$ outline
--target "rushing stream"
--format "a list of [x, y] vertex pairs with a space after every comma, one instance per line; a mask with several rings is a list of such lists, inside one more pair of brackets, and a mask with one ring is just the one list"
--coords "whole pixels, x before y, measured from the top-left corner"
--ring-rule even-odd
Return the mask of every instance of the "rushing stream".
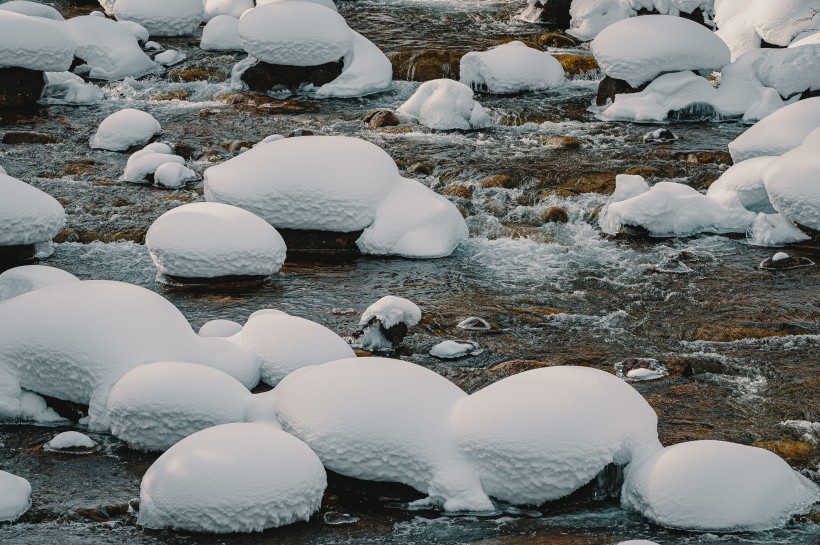
[[[293, 101], [314, 111], [276, 115], [227, 104], [229, 69], [240, 55], [206, 53], [184, 39], [159, 40], [186, 53], [189, 59], [171, 69], [206, 68], [212, 81], [178, 82], [170, 76], [103, 84], [106, 100], [98, 106], [43, 106], [32, 112], [0, 114], [0, 132], [32, 131], [56, 137], [56, 143], [0, 144], [0, 163], [12, 174], [59, 198], [69, 215], [63, 240], [44, 263], [67, 270], [83, 279], [112, 279], [134, 283], [162, 293], [181, 309], [195, 328], [216, 317], [243, 322], [253, 310], [269, 307], [314, 320], [345, 336], [352, 335], [362, 311], [382, 295], [399, 295], [418, 303], [425, 317], [406, 339], [399, 356], [436, 370], [470, 392], [507, 375], [514, 359], [521, 368], [555, 364], [587, 365], [614, 372], [615, 365], [631, 358], [652, 358], [667, 367], [668, 377], [634, 385], [658, 412], [660, 440], [666, 445], [692, 439], [721, 439], [771, 448], [818, 483], [820, 472], [820, 425], [820, 386], [820, 267], [772, 273], [754, 268], [774, 250], [750, 247], [743, 238], [712, 235], [692, 238], [645, 241], [611, 240], [601, 234], [593, 215], [614, 186], [614, 175], [637, 168], [657, 178], [684, 180], [701, 189], [728, 167], [717, 162], [685, 160], [691, 150], [721, 152], [746, 126], [727, 122], [676, 123], [669, 127], [680, 138], [671, 144], [643, 143], [641, 136], [656, 127], [602, 122], [590, 110], [598, 82], [575, 79], [557, 91], [513, 96], [478, 95], [496, 125], [481, 132], [435, 132], [415, 125], [406, 130], [371, 130], [361, 118], [374, 108], [397, 108], [420, 84], [396, 80], [388, 92], [360, 99], [315, 101], [304, 97]], [[166, 292], [155, 281], [156, 271], [145, 247], [137, 243], [157, 216], [180, 203], [201, 200], [201, 183], [173, 191], [119, 182], [128, 155], [89, 149], [88, 139], [105, 116], [126, 106], [152, 113], [165, 129], [161, 139], [177, 144], [198, 174], [270, 135], [308, 128], [318, 134], [359, 136], [382, 146], [410, 176], [449, 196], [468, 216], [471, 238], [449, 258], [426, 261], [364, 258], [340, 262], [290, 261], [264, 288], [242, 293]], [[818, 511], [779, 530], [753, 534], [707, 535], [666, 530], [618, 507], [617, 500], [560, 502], [529, 511], [500, 507], [498, 515], [482, 518], [406, 510], [402, 505], [419, 497], [407, 488], [371, 485], [332, 476], [321, 512], [308, 522], [253, 535], [205, 536], [144, 530], [127, 513], [105, 517], [101, 523], [76, 510], [126, 504], [138, 496], [141, 476], [157, 455], [133, 452], [108, 435], [91, 435], [104, 449], [88, 456], [47, 453], [40, 446], [64, 427], [0, 425], [0, 469], [28, 477], [34, 490], [32, 509], [14, 525], [0, 525], [0, 544], [327, 543], [611, 544], [623, 539], [650, 539], [665, 544], [817, 544], [820, 540]], [[437, 48], [461, 51], [480, 50], [510, 38], [527, 38], [546, 31], [511, 19], [524, 5], [523, 0], [358, 0], [339, 4], [348, 23], [385, 51]], [[442, 361], [427, 354], [432, 345], [447, 339], [470, 339], [484, 351], [466, 359]], [[480, 316], [497, 327], [490, 333], [469, 333], [454, 326], [468, 316]], [[512, 188], [482, 188], [478, 181], [498, 173], [512, 177]], [[566, 210], [568, 223], [545, 222], [542, 216], [552, 206]], [[548, 137], [573, 137], [582, 144], [579, 149], [551, 145]], [[55, 4], [66, 15], [95, 9], [66, 1]], [[820, 262], [818, 252], [789, 250]]]

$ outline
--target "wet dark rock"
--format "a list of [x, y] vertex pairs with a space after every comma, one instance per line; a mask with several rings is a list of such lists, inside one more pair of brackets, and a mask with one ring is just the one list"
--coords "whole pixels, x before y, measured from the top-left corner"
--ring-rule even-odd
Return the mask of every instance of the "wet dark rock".
[[725, 118], [713, 105], [705, 103], [695, 103], [684, 108], [676, 110], [670, 110], [667, 114], [668, 119], [676, 121], [697, 121], [720, 120]]
[[59, 143], [63, 141], [62, 138], [49, 134], [31, 131], [8, 131], [3, 134], [1, 142], [4, 144], [8, 144], [12, 145], [17, 144], [48, 144]]
[[331, 82], [341, 75], [344, 66], [343, 60], [313, 66], [295, 66], [271, 64], [261, 61], [246, 70], [241, 77], [242, 81], [246, 83], [251, 91], [264, 93], [274, 90], [284, 89], [294, 91], [304, 84], [311, 84], [317, 87]]
[[82, 518], [96, 522], [108, 522], [114, 519], [122, 518], [128, 515], [129, 511], [129, 504], [116, 504], [112, 505], [101, 506], [94, 508], [80, 508], [75, 510], [75, 513]]
[[596, 60], [591, 56], [575, 54], [557, 54], [553, 56], [562, 66], [567, 77], [571, 79], [575, 78], [594, 77], [598, 75], [600, 70], [599, 66]]
[[563, 29], [569, 28], [571, 19], [569, 11], [573, 0], [538, 0], [536, 3], [528, 5], [526, 9], [518, 17], [526, 22], [545, 24]]
[[581, 141], [574, 137], [562, 136], [551, 136], [539, 138], [539, 142], [549, 147], [559, 149], [579, 149], [581, 146]]
[[629, 169], [625, 171], [625, 174], [632, 175], [637, 175], [641, 176], [646, 179], [654, 177], [660, 178], [665, 177], [674, 177], [669, 173], [664, 171], [659, 168], [651, 166], [637, 166]]
[[730, 165], [733, 163], [730, 153], [723, 151], [713, 151], [695, 150], [693, 151], [684, 151], [675, 153], [673, 158], [692, 164], [723, 164]]
[[49, 407], [53, 409], [59, 416], [76, 423], [88, 414], [88, 405], [77, 403], [43, 395], [41, 395]]
[[614, 102], [616, 94], [626, 94], [639, 92], [646, 88], [649, 83], [649, 81], [637, 87], [633, 87], [626, 81], [605, 76], [599, 83], [596, 99], [596, 106], [605, 106], [609, 100]]
[[723, 364], [714, 359], [700, 358], [669, 358], [663, 362], [672, 375], [679, 375], [688, 378], [706, 373], [717, 374], [724, 374], [725, 370]]
[[314, 230], [305, 230], [278, 228], [277, 229], [287, 245], [289, 257], [301, 255], [334, 257], [355, 257], [361, 254], [356, 244], [356, 240], [361, 236], [362, 231], [346, 232], [348, 233]]
[[255, 144], [255, 142], [234, 140], [228, 144], [228, 151], [235, 154], [240, 152], [243, 150], [251, 149]]
[[781, 271], [814, 266], [815, 264], [811, 259], [799, 256], [794, 257], [779, 253], [771, 257], [767, 258], [761, 262], [758, 268], [762, 270], [768, 270]]
[[376, 352], [391, 351], [401, 345], [409, 330], [407, 324], [400, 322], [388, 328], [384, 327], [381, 321], [377, 317], [373, 317], [364, 325], [353, 334], [353, 340], [362, 344], [362, 348], [369, 351]]
[[645, 241], [647, 242], [655, 239], [645, 227], [625, 224], [623, 224], [615, 235], [609, 235], [609, 239], [616, 240], [641, 241]]
[[586, 172], [573, 178], [565, 179], [563, 183], [557, 188], [556, 193], [562, 196], [570, 196], [585, 193], [593, 193], [610, 194], [614, 192], [615, 188], [615, 175], [611, 173], [599, 172]]
[[669, 142], [677, 140], [678, 138], [672, 131], [666, 128], [662, 128], [646, 133], [642, 138], [643, 142]]
[[575, 47], [580, 43], [574, 38], [565, 34], [551, 33], [546, 33], [537, 37], [535, 41], [540, 47], [567, 48]]
[[0, 246], [0, 271], [21, 265], [33, 262], [35, 259], [35, 245], [30, 245]]
[[35, 104], [40, 97], [45, 87], [45, 72], [16, 67], [0, 68], [0, 108], [18, 108]]
[[460, 61], [465, 53], [453, 51], [433, 49], [413, 51], [402, 51], [392, 52], [387, 55], [393, 66], [393, 78], [398, 79], [423, 82], [437, 79], [448, 78], [458, 80], [460, 75]]
[[553, 206], [548, 208], [541, 214], [541, 218], [542, 222], [547, 223], [569, 223], [569, 216], [566, 210], [560, 207]]
[[224, 99], [227, 104], [235, 105], [239, 109], [261, 114], [292, 114], [317, 112], [320, 108], [318, 102], [313, 102], [301, 100], [285, 101], [262, 95], [256, 95], [248, 93], [234, 93], [227, 95]]
[[167, 289], [174, 291], [194, 291], [213, 290], [233, 292], [242, 291], [259, 288], [264, 285], [270, 280], [270, 276], [260, 275], [231, 275], [209, 278], [190, 278], [168, 275], [161, 273], [157, 275], [157, 282]]
[[798, 247], [814, 249], [820, 249], [820, 231], [813, 229], [798, 223], [796, 223], [795, 226], [804, 233], [810, 237], [808, 240], [797, 243], [792, 245]]
[[510, 189], [515, 188], [518, 184], [511, 176], [504, 174], [497, 174], [495, 175], [489, 176], [483, 179], [479, 182], [482, 188], [501, 188]]
[[433, 173], [434, 169], [433, 165], [426, 163], [415, 163], [408, 168], [407, 172], [411, 174], [427, 175], [431, 175]]
[[300, 128], [292, 131], [286, 135], [286, 138], [313, 136], [316, 134], [313, 130], [304, 128]]
[[170, 71], [168, 75], [171, 81], [187, 83], [187, 82], [202, 81], [220, 82], [227, 79], [229, 75], [226, 71], [218, 68], [210, 67], [187, 67], [183, 68], [177, 68]]
[[364, 121], [372, 128], [377, 128], [391, 126], [396, 126], [400, 125], [400, 121], [397, 115], [392, 110], [375, 110], [367, 113], [364, 117]]

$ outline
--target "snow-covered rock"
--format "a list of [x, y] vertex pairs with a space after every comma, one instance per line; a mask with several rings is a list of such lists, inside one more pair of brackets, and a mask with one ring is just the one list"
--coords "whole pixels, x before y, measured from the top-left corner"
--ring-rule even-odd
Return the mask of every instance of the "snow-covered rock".
[[660, 237], [688, 236], [704, 232], [714, 233], [745, 232], [757, 215], [743, 207], [738, 199], [717, 200], [706, 196], [689, 186], [673, 182], [659, 182], [648, 191], [629, 199], [609, 203], [601, 213], [599, 223], [605, 233], [613, 235], [617, 234], [623, 226], [636, 226], [644, 228], [653, 236]]
[[355, 353], [345, 341], [335, 333], [322, 325], [306, 319], [294, 316], [277, 314], [261, 314], [249, 319], [241, 333], [241, 346], [257, 356], [261, 366], [262, 380], [267, 384], [274, 386], [296, 369], [342, 359], [355, 357]]
[[748, 66], [758, 80], [764, 86], [775, 89], [783, 97], [789, 97], [805, 91], [815, 91], [820, 90], [820, 43], [796, 48], [777, 49], [769, 48], [751, 51], [741, 56], [735, 63]]
[[22, 181], [5, 174], [0, 174], [0, 226], [0, 246], [28, 245], [50, 241], [62, 228], [65, 223], [65, 213], [63, 207], [57, 200], [40, 190]]
[[0, 301], [21, 295], [47, 286], [61, 283], [79, 281], [77, 277], [72, 274], [57, 268], [41, 265], [25, 265], [9, 269], [0, 274]]
[[259, 365], [254, 355], [235, 344], [221, 339], [200, 337], [191, 328], [184, 316], [162, 296], [138, 286], [112, 281], [80, 281], [52, 285], [3, 301], [0, 308], [0, 371], [9, 374], [2, 382], [18, 384], [29, 391], [77, 403], [89, 404], [89, 425], [94, 429], [107, 429], [106, 403], [110, 389], [121, 376], [137, 365], [158, 361], [189, 361], [220, 369], [250, 388], [258, 382]]
[[763, 183], [762, 174], [764, 170], [776, 157], [762, 156], [746, 160], [734, 165], [727, 170], [714, 182], [710, 185], [706, 194], [710, 198], [721, 200], [726, 198], [737, 197], [743, 206], [749, 210], [756, 212], [770, 213], [774, 211]]
[[74, 60], [75, 45], [61, 29], [60, 24], [52, 20], [24, 15], [7, 10], [0, 10], [0, 68], [17, 67], [46, 72], [62, 72], [68, 70]]
[[468, 230], [465, 220], [454, 204], [416, 180], [401, 178], [393, 190], [378, 206], [373, 224], [366, 228], [356, 243], [362, 254], [379, 255], [395, 255], [412, 258], [435, 258], [448, 256], [463, 242], [468, 238]]
[[360, 330], [354, 334], [354, 338], [364, 350], [374, 351], [389, 350], [400, 344], [409, 328], [417, 324], [421, 318], [421, 311], [418, 306], [408, 299], [394, 296], [385, 296], [367, 308], [361, 317], [359, 323]]
[[465, 341], [445, 340], [435, 345], [430, 349], [429, 354], [440, 359], [456, 359], [482, 352], [476, 343], [469, 341]]
[[36, 17], [40, 17], [57, 21], [63, 21], [64, 17], [53, 7], [36, 2], [25, 0], [12, 0], [0, 5], [0, 10], [4, 10], [17, 13], [24, 15]]
[[706, 28], [688, 19], [664, 15], [648, 15], [623, 20], [613, 24], [602, 31], [591, 43], [591, 49], [603, 73], [612, 78], [624, 80], [634, 87], [651, 80], [664, 72], [691, 70], [717, 70], [730, 62], [730, 52], [725, 43]]
[[383, 358], [353, 358], [306, 368], [288, 376], [275, 389], [275, 409], [284, 430], [304, 440], [317, 454], [327, 468], [347, 476], [368, 480], [401, 482], [429, 495], [429, 500], [449, 511], [488, 511], [494, 508], [481, 486], [481, 482], [457, 444], [450, 429], [448, 416], [458, 401], [467, 395], [448, 380], [429, 370], [409, 362]]
[[276, 428], [260, 424], [236, 423], [212, 427], [187, 437], [166, 451], [146, 472], [141, 484], [139, 523], [150, 528], [165, 528], [212, 533], [252, 532], [306, 520], [319, 509], [326, 483], [326, 474], [318, 457], [301, 441]]
[[65, 33], [76, 45], [76, 56], [85, 61], [87, 74], [89, 78], [107, 80], [119, 80], [129, 77], [137, 78], [150, 74], [162, 73], [162, 67], [150, 59], [140, 47], [131, 27], [125, 33], [123, 25], [106, 18], [87, 16], [73, 17], [65, 22], [62, 27]]
[[172, 49], [168, 49], [154, 56], [154, 61], [164, 66], [171, 66], [179, 63], [185, 60], [187, 57], [185, 54], [177, 50]]
[[25, 479], [4, 471], [0, 471], [0, 490], [2, 490], [2, 494], [0, 494], [0, 522], [10, 521], [14, 521], [26, 512], [31, 505], [31, 484]]
[[806, 137], [814, 130], [820, 127], [820, 96], [795, 102], [762, 119], [739, 136], [729, 144], [729, 152], [736, 163], [758, 156], [776, 156], [781, 155], [801, 145]]
[[66, 450], [75, 448], [90, 449], [96, 449], [99, 445], [88, 436], [80, 432], [74, 431], [66, 431], [55, 436], [48, 442], [44, 445], [44, 449], [54, 451]]
[[253, 212], [278, 228], [305, 229], [346, 232], [364, 229], [373, 223], [379, 205], [398, 184], [400, 178], [395, 164], [391, 157], [377, 146], [363, 140], [340, 136], [311, 136], [284, 139], [257, 146], [224, 163], [207, 169], [204, 174], [206, 200], [234, 205]]
[[779, 247], [787, 244], [799, 242], [807, 240], [811, 238], [796, 227], [788, 220], [779, 213], [771, 214], [759, 213], [750, 227], [747, 231], [747, 240], [751, 245], [760, 246]]
[[95, 85], [86, 82], [80, 77], [70, 72], [46, 72], [46, 85], [41, 100], [43, 103], [52, 104], [91, 105], [101, 102], [105, 95], [100, 88]]
[[820, 489], [810, 481], [790, 468], [787, 463], [773, 453], [763, 449], [720, 441], [694, 441], [667, 447], [628, 470], [622, 492], [622, 505], [637, 510], [652, 521], [667, 527], [704, 531], [760, 531], [785, 525], [793, 515], [807, 512], [814, 503], [820, 500]]
[[[134, 183], [148, 183], [148, 176], [154, 175], [161, 166], [167, 163], [175, 163], [184, 166], [185, 160], [180, 156], [174, 155], [171, 147], [164, 143], [153, 143], [131, 155], [127, 161], [122, 180]], [[171, 179], [179, 181], [180, 177], [182, 181], [197, 179], [194, 172], [186, 168], [185, 170], [177, 171]]]
[[561, 366], [530, 370], [504, 379], [458, 401], [450, 417], [450, 422], [460, 445], [479, 472], [485, 492], [491, 496], [511, 503], [536, 505], [568, 495], [589, 482], [609, 464], [625, 465], [652, 454], [661, 448], [657, 435], [657, 415], [638, 392], [614, 375], [591, 368]]
[[207, 322], [201, 326], [198, 332], [199, 335], [205, 337], [222, 337], [220, 338], [230, 337], [242, 331], [243, 327], [242, 325], [231, 320], [221, 319], [215, 319]]
[[154, 185], [161, 187], [172, 189], [177, 189], [183, 187], [187, 183], [199, 179], [196, 173], [182, 164], [175, 162], [164, 162], [158, 166], [154, 172]]
[[771, 161], [762, 174], [766, 192], [775, 210], [791, 222], [816, 230], [820, 230], [820, 142], [811, 142], [798, 147]]
[[[314, 93], [318, 97], [332, 97], [345, 98], [362, 96], [386, 90], [392, 82], [392, 65], [384, 53], [369, 40], [357, 32], [353, 32], [353, 40], [352, 47], [344, 58], [344, 66], [340, 75], [329, 83], [323, 85]], [[306, 1], [304, 0], [285, 0], [289, 1]]]
[[243, 209], [219, 203], [201, 202], [182, 205], [163, 214], [150, 227], [146, 235], [145, 243], [156, 266], [161, 274], [185, 278], [211, 278], [234, 275], [245, 276], [268, 276], [279, 270], [284, 262], [286, 255], [285, 242], [276, 230], [264, 220]]
[[158, 37], [167, 36], [185, 36], [194, 34], [202, 20], [204, 9], [202, 0], [116, 0], [113, 8], [113, 12], [117, 19], [136, 22], [146, 28], [152, 36]]
[[408, 116], [416, 120], [421, 124], [434, 129], [445, 130], [459, 129], [466, 130], [483, 128], [490, 125], [489, 116], [482, 106], [473, 99], [474, 94], [470, 87], [462, 83], [448, 79], [439, 79], [423, 83], [410, 98], [395, 111], [399, 114]]
[[226, 15], [217, 15], [204, 26], [200, 47], [205, 50], [218, 51], [242, 51], [242, 47], [238, 31], [239, 19]]
[[204, 7], [203, 21], [209, 22], [216, 17], [221, 16], [228, 16], [237, 19], [246, 11], [255, 7], [254, 0], [202, 0]]
[[249, 55], [267, 63], [273, 64], [299, 66], [313, 66], [337, 61], [346, 55], [352, 48], [354, 39], [353, 32], [348, 26], [343, 17], [336, 12], [323, 6], [311, 2], [289, 1], [268, 4], [258, 7], [244, 15], [239, 22], [238, 29], [242, 45]]
[[630, 175], [620, 174], [616, 176], [616, 189], [610, 197], [610, 203], [623, 201], [632, 198], [649, 191], [649, 187], [644, 178], [638, 175]]
[[463, 56], [460, 62], [460, 81], [476, 90], [501, 94], [543, 90], [560, 86], [564, 81], [564, 71], [560, 63], [548, 53], [531, 48], [519, 41], [514, 41], [483, 52], [470, 52]]
[[149, 113], [132, 108], [128, 108], [116, 112], [105, 118], [99, 126], [95, 134], [90, 138], [90, 146], [95, 149], [103, 149], [113, 151], [122, 151], [134, 146], [147, 144], [152, 137], [162, 132], [161, 124]]

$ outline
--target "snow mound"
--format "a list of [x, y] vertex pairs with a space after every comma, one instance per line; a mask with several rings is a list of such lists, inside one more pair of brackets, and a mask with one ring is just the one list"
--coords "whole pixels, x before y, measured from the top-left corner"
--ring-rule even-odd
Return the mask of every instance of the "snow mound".
[[65, 223], [65, 213], [62, 205], [51, 196], [36, 188], [22, 181], [5, 174], [0, 174], [0, 226], [0, 246], [27, 245], [50, 241], [62, 228]]
[[373, 224], [366, 228], [356, 243], [362, 254], [379, 255], [395, 255], [412, 258], [435, 258], [448, 256], [463, 242], [468, 238], [468, 230], [465, 220], [455, 205], [447, 199], [431, 190], [416, 180], [401, 178], [395, 188], [378, 206]]
[[620, 174], [616, 176], [616, 188], [610, 198], [610, 203], [623, 201], [637, 196], [649, 191], [649, 187], [644, 178], [638, 175], [628, 175]]
[[422, 314], [420, 309], [416, 304], [409, 300], [404, 298], [393, 296], [385, 296], [380, 299], [368, 307], [362, 315], [359, 322], [359, 326], [364, 326], [374, 319], [378, 320], [384, 328], [388, 328], [392, 327], [400, 323], [404, 323], [408, 328], [414, 326], [421, 320]]
[[199, 329], [198, 334], [203, 337], [222, 337], [220, 338], [230, 337], [242, 331], [243, 326], [236, 322], [230, 320], [220, 319], [216, 319], [205, 323]]
[[783, 526], [795, 514], [807, 512], [812, 504], [820, 500], [820, 488], [793, 470], [777, 455], [759, 448], [718, 441], [694, 441], [670, 446], [628, 470], [622, 492], [622, 506], [637, 510], [651, 520], [664, 526], [689, 530], [712, 531], [759, 531]]
[[460, 62], [460, 81], [476, 90], [502, 94], [544, 90], [560, 86], [564, 81], [564, 71], [560, 63], [548, 53], [531, 48], [519, 41], [514, 41], [483, 52], [470, 52], [463, 56]]
[[325, 471], [316, 455], [301, 441], [273, 427], [260, 424], [236, 423], [217, 426], [198, 432], [177, 443], [156, 460], [143, 477], [140, 495], [139, 523], [149, 528], [170, 528], [197, 532], [218, 533], [253, 532], [306, 520], [319, 509], [323, 493], [327, 484]]
[[641, 227], [647, 230], [652, 237], [671, 237], [688, 236], [705, 232], [714, 233], [745, 232], [755, 218], [755, 214], [744, 208], [737, 199], [724, 201], [710, 198], [684, 184], [672, 182], [659, 182], [648, 191], [626, 200], [609, 203], [602, 212], [599, 222], [604, 233], [616, 235], [624, 225]]
[[302, 367], [320, 364], [335, 360], [355, 357], [355, 353], [345, 341], [334, 332], [315, 322], [299, 317], [277, 314], [263, 314], [252, 317], [246, 324], [241, 333], [241, 346], [257, 356], [261, 366], [262, 380], [273, 387], [290, 373]]
[[187, 36], [195, 33], [203, 17], [204, 9], [202, 0], [116, 0], [112, 10], [118, 20], [133, 21], [145, 27], [151, 35], [156, 37], [171, 36]]
[[49, 442], [44, 445], [44, 449], [55, 451], [77, 448], [94, 449], [98, 447], [98, 444], [85, 434], [75, 431], [67, 431], [59, 434], [52, 438]]
[[203, 0], [204, 10], [203, 21], [209, 22], [216, 17], [223, 16], [228, 16], [237, 19], [246, 11], [255, 7], [253, 0]]
[[0, 10], [4, 10], [34, 17], [40, 17], [57, 21], [63, 21], [64, 17], [53, 7], [39, 3], [25, 0], [12, 0], [0, 5]]
[[299, 66], [313, 66], [337, 61], [348, 53], [353, 46], [354, 36], [343, 17], [336, 12], [323, 6], [311, 2], [289, 1], [268, 4], [258, 7], [247, 13], [240, 19], [238, 28], [242, 45], [249, 55], [267, 63], [273, 64]]
[[186, 183], [197, 180], [198, 176], [193, 170], [189, 169], [182, 164], [175, 162], [164, 162], [158, 166], [154, 172], [154, 185], [161, 187], [172, 189], [177, 189], [185, 186]]
[[239, 20], [235, 18], [227, 15], [218, 15], [210, 20], [204, 27], [200, 47], [205, 50], [218, 51], [242, 51], [242, 47], [239, 36], [238, 29]]
[[45, 74], [47, 83], [41, 99], [44, 104], [53, 104], [90, 105], [100, 103], [104, 97], [103, 91], [98, 87], [92, 84], [86, 82], [79, 76], [70, 72], [46, 72]]
[[398, 170], [392, 158], [379, 147], [363, 140], [340, 136], [311, 136], [284, 139], [257, 146], [224, 163], [207, 169], [204, 174], [205, 182], [204, 192], [207, 201], [221, 202], [249, 210], [278, 228], [307, 229], [347, 232], [363, 229], [373, 223], [378, 206], [398, 183], [399, 177]]
[[429, 370], [409, 362], [373, 357], [340, 360], [301, 370], [289, 376], [276, 387], [275, 409], [284, 430], [304, 440], [317, 454], [328, 469], [352, 477], [368, 480], [404, 483], [428, 495], [430, 500], [448, 511], [491, 511], [494, 507], [482, 489], [480, 481], [456, 443], [449, 426], [448, 417], [453, 407], [467, 395], [448, 380]]
[[459, 443], [479, 472], [484, 489], [490, 496], [516, 504], [537, 504], [567, 496], [590, 481], [609, 464], [625, 465], [653, 453], [661, 447], [657, 437], [657, 418], [654, 411], [637, 391], [614, 375], [594, 369], [577, 367], [553, 367], [527, 371], [504, 379], [458, 401], [449, 419]]
[[322, 86], [316, 90], [316, 97], [334, 97], [345, 98], [362, 96], [386, 90], [392, 83], [392, 65], [384, 53], [368, 39], [354, 31], [352, 48], [345, 57], [343, 71], [335, 80]]
[[762, 174], [764, 170], [776, 157], [762, 156], [743, 161], [734, 165], [727, 170], [713, 183], [709, 187], [706, 195], [711, 198], [719, 200], [737, 197], [742, 205], [749, 210], [756, 212], [764, 212], [769, 213], [774, 211], [763, 183]]
[[152, 115], [146, 112], [131, 108], [127, 108], [114, 113], [105, 118], [90, 141], [91, 147], [95, 149], [103, 149], [111, 151], [122, 151], [134, 146], [147, 144], [152, 137], [162, 132], [161, 125]]
[[776, 156], [781, 155], [801, 145], [809, 133], [820, 127], [820, 96], [795, 102], [762, 119], [734, 140], [729, 143], [729, 150], [733, 159], [737, 163], [757, 156]]
[[807, 45], [813, 45], [820, 44], [820, 32], [814, 32], [808, 31], [808, 32], [798, 35], [793, 42], [789, 44], [789, 48], [801, 47]]
[[26, 512], [31, 505], [30, 497], [31, 493], [31, 485], [26, 479], [0, 470], [0, 490], [2, 490], [2, 494], [0, 494], [0, 522], [10, 521], [14, 521]]
[[150, 451], [162, 451], [196, 432], [217, 425], [244, 421], [253, 397], [245, 386], [232, 377], [218, 370], [194, 363], [182, 362], [158, 362], [137, 366], [120, 378], [111, 390], [107, 405], [112, 434], [123, 440], [133, 448]]
[[614, 23], [633, 16], [635, 12], [627, 1], [623, 0], [573, 0], [570, 7], [569, 13], [571, 17], [570, 26], [567, 33], [583, 41], [592, 40], [603, 30]]
[[[162, 143], [153, 143], [134, 153], [130, 156], [127, 162], [122, 179], [129, 182], [136, 183], [148, 183], [148, 176], [154, 175], [162, 165], [169, 163], [176, 163], [184, 166], [185, 160], [181, 157], [173, 154], [173, 151], [169, 145]], [[195, 173], [186, 168], [186, 169], [178, 173], [183, 179], [195, 179]]]
[[787, 244], [799, 242], [807, 240], [811, 238], [797, 228], [788, 220], [780, 214], [769, 214], [759, 213], [747, 233], [747, 241], [751, 244], [757, 246], [779, 247]]
[[664, 72], [691, 70], [717, 70], [730, 62], [729, 48], [720, 38], [703, 26], [685, 18], [663, 15], [648, 15], [623, 20], [613, 24], [602, 31], [591, 43], [591, 49], [603, 73], [613, 78], [624, 80], [634, 87], [651, 80]]
[[50, 20], [20, 14], [7, 10], [0, 10], [0, 68], [17, 67], [46, 72], [62, 72], [68, 70], [73, 61], [76, 45], [57, 27], [62, 23], [56, 23]]
[[811, 142], [798, 147], [771, 161], [762, 174], [766, 192], [775, 210], [791, 222], [816, 230], [820, 230], [820, 180], [817, 175], [820, 171], [820, 142]]
[[154, 61], [164, 66], [171, 66], [179, 63], [185, 60], [187, 57], [185, 54], [177, 50], [172, 49], [168, 49], [154, 56]]
[[145, 243], [160, 273], [183, 278], [210, 278], [233, 275], [252, 276], [268, 276], [279, 270], [284, 262], [286, 255], [286, 244], [275, 228], [259, 217], [243, 209], [219, 203], [200, 202], [183, 205], [166, 212], [153, 223], [146, 234]]
[[439, 79], [422, 83], [414, 94], [395, 111], [399, 114], [408, 116], [416, 120], [421, 124], [434, 129], [443, 130], [450, 130], [457, 129], [466, 130], [483, 128], [490, 125], [490, 119], [483, 107], [473, 99], [474, 93], [467, 85], [453, 80], [445, 79]]
[[137, 23], [130, 21], [117, 21], [118, 24], [125, 28], [129, 30], [129, 31], [139, 43], [145, 43], [149, 41], [150, 35], [147, 29], [141, 25]]
[[0, 323], [6, 324], [0, 330], [0, 372], [7, 372], [11, 380], [28, 390], [60, 399], [89, 405], [89, 425], [94, 429], [107, 430], [106, 403], [110, 389], [119, 378], [137, 365], [157, 361], [190, 361], [219, 369], [231, 375], [250, 389], [259, 379], [259, 365], [254, 356], [239, 346], [221, 339], [199, 337], [191, 328], [184, 316], [162, 296], [141, 287], [114, 281], [81, 281], [52, 285], [12, 298], [0, 304]]
[[79, 280], [76, 276], [57, 268], [40, 265], [26, 265], [9, 269], [0, 274], [0, 301], [8, 299], [51, 285], [67, 282], [74, 282]]
[[62, 26], [66, 34], [76, 45], [76, 56], [85, 61], [89, 79], [121, 80], [127, 77], [139, 78], [145, 75], [162, 73], [162, 67], [150, 59], [140, 48], [132, 29], [124, 34], [122, 24], [102, 17], [82, 16], [69, 19]]

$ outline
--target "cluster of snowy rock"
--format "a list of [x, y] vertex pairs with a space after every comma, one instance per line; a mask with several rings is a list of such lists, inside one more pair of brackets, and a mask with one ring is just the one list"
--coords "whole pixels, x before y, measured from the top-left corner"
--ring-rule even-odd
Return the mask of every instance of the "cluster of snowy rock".
[[761, 120], [729, 144], [729, 150], [736, 163], [722, 174], [709, 188], [705, 195], [682, 183], [660, 182], [651, 187], [639, 176], [617, 176], [616, 190], [600, 217], [600, 224], [604, 232], [615, 235], [626, 225], [643, 227], [654, 237], [686, 236], [703, 232], [721, 233], [732, 232], [748, 233], [750, 243], [765, 246], [778, 246], [810, 239], [809, 233], [820, 231], [820, 185], [816, 182], [820, 171], [820, 96], [800, 101], [783, 108]]
[[[496, 509], [491, 498], [515, 504], [536, 505], [566, 496], [590, 482], [610, 464], [627, 467], [621, 502], [658, 523], [675, 528], [715, 531], [759, 530], [779, 526], [820, 499], [820, 489], [769, 451], [717, 441], [699, 441], [663, 448], [658, 441], [656, 413], [629, 384], [609, 373], [582, 367], [556, 367], [533, 370], [506, 378], [469, 396], [437, 373], [412, 363], [388, 358], [358, 358], [339, 336], [315, 323], [270, 309], [252, 315], [244, 327], [231, 323], [206, 324], [198, 336], [171, 303], [148, 290], [119, 282], [81, 281], [40, 268], [17, 271], [16, 292], [23, 291], [19, 278], [28, 277], [32, 290], [0, 302], [0, 319], [10, 327], [0, 329], [0, 372], [3, 376], [0, 410], [4, 416], [42, 419], [51, 416], [37, 393], [90, 406], [85, 422], [91, 430], [110, 431], [137, 449], [167, 450], [147, 471], [142, 481], [139, 520], [145, 526], [220, 533], [257, 531], [309, 518], [318, 509], [326, 483], [325, 468], [354, 478], [405, 483], [428, 496], [416, 503], [455, 512], [488, 512]], [[0, 517], [15, 518], [28, 507], [30, 488], [24, 480], [0, 473], [4, 486], [15, 491], [7, 505], [0, 503]], [[372, 315], [389, 324], [407, 315], [407, 306], [388, 299], [370, 310]], [[49, 447], [95, 445], [81, 437], [66, 437]], [[263, 394], [249, 393], [260, 378], [276, 388]], [[33, 401], [22, 404], [23, 394], [41, 400], [37, 413]], [[203, 336], [207, 331], [231, 337]]]

